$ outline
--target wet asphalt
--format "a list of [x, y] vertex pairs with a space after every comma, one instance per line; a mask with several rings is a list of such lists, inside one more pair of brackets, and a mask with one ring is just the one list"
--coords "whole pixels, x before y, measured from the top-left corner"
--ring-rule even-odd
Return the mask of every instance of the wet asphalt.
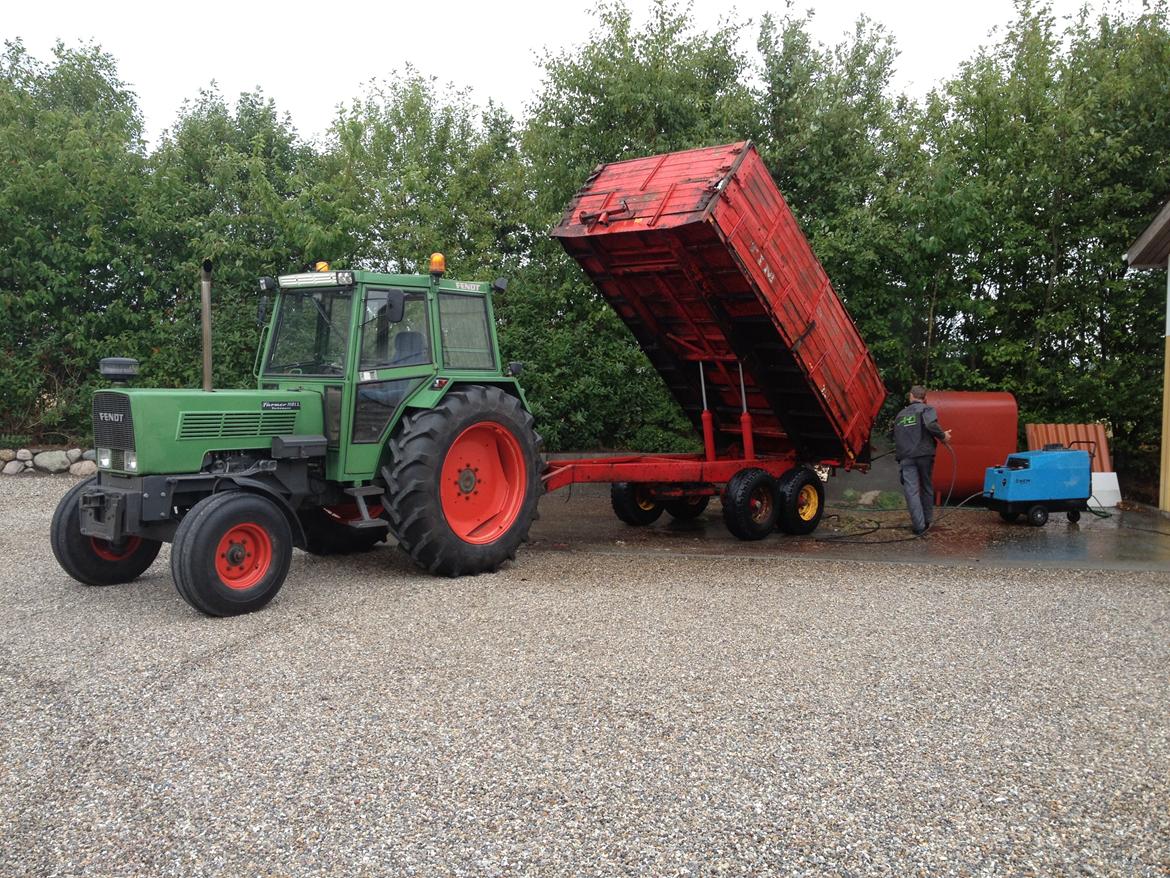
[[1170, 572], [1170, 519], [1149, 508], [1098, 510], [1098, 515], [1083, 512], [1080, 521], [1072, 524], [1063, 513], [1055, 513], [1044, 527], [1036, 528], [1025, 523], [1007, 524], [994, 512], [974, 505], [938, 509], [932, 529], [919, 539], [911, 533], [906, 510], [886, 510], [839, 503], [831, 492], [824, 518], [814, 535], [799, 537], [776, 534], [758, 542], [742, 542], [731, 536], [723, 525], [718, 502], [713, 502], [706, 513], [694, 522], [673, 521], [666, 515], [647, 528], [630, 528], [616, 519], [610, 509], [608, 485], [576, 485], [571, 489], [545, 496], [541, 506], [542, 518], [533, 532], [535, 545], [552, 550], [618, 553], [662, 553], [677, 556], [794, 559], [811, 562], [831, 560], [938, 566], [1151, 571]]
[[604, 487], [545, 496], [532, 542], [498, 573], [452, 580], [428, 578], [391, 545], [351, 558], [313, 558], [297, 551], [285, 589], [264, 612], [232, 619], [202, 618], [181, 601], [170, 582], [167, 547], [148, 573], [130, 585], [89, 589], [66, 578], [52, 560], [46, 534], [55, 501], [73, 482], [66, 478], [9, 477], [0, 485], [0, 872], [3, 876], [760, 875], [1170, 875], [1170, 526], [1156, 514], [1131, 513], [1037, 528], [1005, 525], [991, 512], [963, 508], [943, 514], [927, 538], [910, 540], [904, 514], [833, 506], [816, 536], [739, 543], [723, 530], [717, 503], [696, 523], [629, 528], [613, 519]]

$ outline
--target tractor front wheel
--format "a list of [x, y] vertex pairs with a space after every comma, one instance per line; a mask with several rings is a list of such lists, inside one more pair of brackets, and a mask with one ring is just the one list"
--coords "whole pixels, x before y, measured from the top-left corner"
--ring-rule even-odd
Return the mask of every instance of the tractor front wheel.
[[77, 484], [62, 497], [53, 515], [50, 530], [50, 544], [55, 557], [62, 569], [73, 579], [90, 586], [104, 586], [130, 582], [151, 566], [161, 548], [161, 541], [128, 536], [115, 543], [82, 534], [80, 528], [80, 494], [96, 482], [96, 477], [92, 477]]
[[818, 525], [823, 515], [825, 506], [825, 495], [823, 483], [814, 471], [803, 466], [786, 471], [777, 482], [777, 499], [779, 508], [778, 525], [783, 532], [790, 535], [806, 535], [812, 533]]
[[1035, 504], [1028, 509], [1027, 514], [1028, 523], [1035, 527], [1043, 527], [1047, 522], [1049, 517], [1049, 513], [1046, 507], [1040, 504]]
[[650, 525], [659, 518], [664, 510], [663, 504], [654, 497], [646, 484], [620, 482], [611, 484], [611, 505], [617, 517], [626, 524], [637, 527]]
[[729, 531], [740, 540], [759, 540], [767, 536], [774, 530], [777, 520], [776, 481], [764, 470], [757, 468], [747, 468], [735, 473], [726, 485], [722, 499], [724, 521]]
[[292, 554], [292, 535], [288, 520], [272, 500], [259, 495], [241, 492], [213, 494], [194, 505], [180, 523], [175, 535], [171, 556], [172, 574], [179, 594], [195, 609], [209, 616], [232, 616], [259, 610], [274, 598], [287, 576]]
[[1002, 520], [1007, 523], [1011, 524], [1018, 521], [1021, 513], [1018, 511], [1011, 511], [1007, 509], [1000, 509], [998, 513]]
[[540, 438], [535, 431], [532, 417], [517, 400], [497, 387], [476, 385], [450, 391], [436, 407], [407, 417], [390, 443], [391, 465], [382, 471], [387, 484], [386, 507], [400, 546], [420, 565], [432, 573], [453, 576], [493, 571], [514, 555], [535, 520], [541, 487], [539, 456]]

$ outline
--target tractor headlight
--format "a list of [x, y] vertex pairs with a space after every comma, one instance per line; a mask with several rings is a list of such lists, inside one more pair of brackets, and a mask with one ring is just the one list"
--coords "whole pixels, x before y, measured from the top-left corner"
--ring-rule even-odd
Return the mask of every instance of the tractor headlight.
[[132, 472], [136, 472], [138, 468], [137, 460], [135, 451], [126, 451], [124, 454], [124, 465], [126, 470]]
[[99, 448], [96, 451], [96, 459], [98, 467], [104, 469], [108, 469], [111, 467], [112, 457], [111, 449]]

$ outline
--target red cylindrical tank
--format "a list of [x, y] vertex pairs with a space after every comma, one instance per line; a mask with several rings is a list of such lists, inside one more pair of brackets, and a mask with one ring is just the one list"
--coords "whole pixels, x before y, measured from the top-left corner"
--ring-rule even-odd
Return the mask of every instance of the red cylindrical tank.
[[[986, 467], [1003, 465], [1007, 456], [1017, 451], [1018, 431], [1018, 408], [1014, 396], [1007, 392], [928, 391], [926, 403], [936, 409], [939, 424], [952, 432], [950, 443], [953, 455], [943, 448], [937, 450], [933, 472], [933, 481], [936, 503], [941, 503], [950, 494], [951, 501], [958, 502], [982, 490]], [[954, 485], [951, 489], [952, 472], [954, 476]]]

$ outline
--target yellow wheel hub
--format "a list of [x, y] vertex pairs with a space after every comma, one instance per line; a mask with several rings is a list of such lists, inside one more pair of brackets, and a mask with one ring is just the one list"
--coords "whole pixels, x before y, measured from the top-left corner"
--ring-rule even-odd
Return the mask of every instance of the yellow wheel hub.
[[816, 517], [819, 507], [819, 497], [814, 485], [805, 485], [800, 491], [797, 500], [797, 514], [802, 521], [811, 521]]

